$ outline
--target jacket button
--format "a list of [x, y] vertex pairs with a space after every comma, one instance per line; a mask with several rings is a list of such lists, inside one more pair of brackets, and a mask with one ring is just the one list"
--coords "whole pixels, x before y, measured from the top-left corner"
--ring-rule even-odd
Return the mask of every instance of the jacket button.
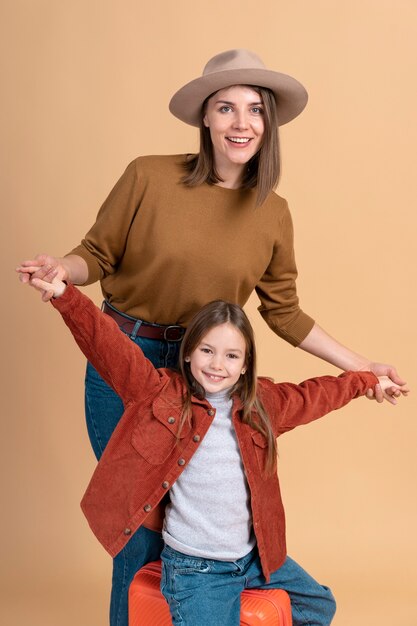
[[131, 530], [130, 528], [125, 528], [123, 532], [124, 532], [124, 535], [130, 535], [132, 531]]
[[171, 484], [167, 481], [163, 481], [162, 486], [164, 489], [168, 489], [170, 485]]
[[143, 508], [145, 512], [149, 512], [152, 508], [153, 507], [149, 504], [146, 504]]
[[173, 416], [169, 416], [167, 420], [169, 424], [171, 424], [175, 423], [175, 418]]
[[213, 409], [209, 409], [207, 412], [209, 416], [213, 416], [215, 415], [215, 411]]
[[185, 465], [185, 459], [181, 458], [178, 461], [178, 465], [181, 466]]
[[200, 436], [198, 435], [194, 435], [193, 437], [193, 441], [195, 442], [199, 442], [200, 440]]

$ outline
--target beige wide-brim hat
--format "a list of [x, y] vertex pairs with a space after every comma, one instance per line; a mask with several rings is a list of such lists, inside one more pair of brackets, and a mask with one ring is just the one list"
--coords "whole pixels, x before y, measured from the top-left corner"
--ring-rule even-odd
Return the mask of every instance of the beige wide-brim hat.
[[206, 98], [218, 90], [235, 85], [250, 85], [268, 88], [274, 93], [277, 105], [278, 124], [282, 125], [290, 121], [300, 114], [306, 106], [308, 98], [307, 92], [301, 83], [289, 75], [267, 69], [259, 57], [253, 52], [243, 49], [234, 49], [219, 54], [210, 59], [204, 68], [202, 76], [193, 80], [177, 91], [170, 101], [169, 108], [172, 114], [184, 122], [194, 126], [199, 126], [202, 118], [202, 106]]

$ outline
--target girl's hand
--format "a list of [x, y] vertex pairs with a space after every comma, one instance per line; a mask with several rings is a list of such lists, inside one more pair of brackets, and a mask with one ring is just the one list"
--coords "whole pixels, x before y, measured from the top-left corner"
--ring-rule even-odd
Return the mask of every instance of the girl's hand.
[[384, 375], [382, 376], [378, 376], [379, 384], [375, 385], [374, 396], [380, 403], [384, 399], [388, 400], [392, 404], [397, 404], [397, 399], [402, 395], [407, 396], [409, 392], [409, 389], [406, 384], [402, 385], [397, 385], [393, 383], [390, 377]]
[[[379, 363], [370, 363], [368, 366], [360, 369], [367, 369], [372, 372], [378, 377], [384, 377], [389, 379], [393, 388], [397, 389], [399, 388], [403, 390], [405, 396], [409, 391], [409, 389], [405, 382], [398, 374], [395, 368], [391, 365]], [[388, 400], [391, 404], [396, 404], [395, 396], [384, 394], [380, 386], [378, 385], [373, 389], [368, 390], [366, 395], [368, 399], [374, 399], [380, 403], [384, 401], [384, 399]]]
[[46, 254], [40, 254], [35, 257], [35, 259], [25, 261], [15, 270], [19, 272], [19, 280], [23, 283], [28, 284], [32, 279], [37, 278], [44, 280], [48, 280], [48, 273], [45, 274], [45, 268], [53, 268], [57, 270], [56, 277], [63, 281], [69, 279], [67, 268], [62, 264], [62, 259], [50, 256]]
[[[59, 278], [59, 269], [48, 265], [45, 265], [40, 268], [33, 268], [31, 273], [26, 266], [25, 273], [29, 278], [29, 280], [25, 282], [37, 290], [41, 292], [43, 302], [47, 302], [52, 298], [58, 298], [65, 292], [66, 286], [65, 282]], [[20, 272], [20, 267], [16, 269]]]

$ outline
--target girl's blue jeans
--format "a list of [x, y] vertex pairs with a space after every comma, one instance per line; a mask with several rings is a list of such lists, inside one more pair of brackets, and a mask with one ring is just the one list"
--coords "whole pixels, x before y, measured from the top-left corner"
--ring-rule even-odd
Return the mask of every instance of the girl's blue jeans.
[[[141, 527], [131, 538], [126, 546], [116, 557], [113, 562], [112, 589], [110, 607], [110, 626], [128, 626], [128, 592], [130, 584], [136, 572], [146, 563], [159, 559], [163, 544], [161, 534]], [[122, 402], [112, 389], [105, 383], [89, 362], [87, 368], [85, 386], [85, 403], [87, 427], [92, 446], [97, 459], [100, 458], [124, 410]], [[177, 367], [180, 342], [170, 342], [138, 337], [130, 337], [133, 341], [139, 345], [148, 359], [157, 367]]]
[[218, 561], [185, 555], [165, 545], [161, 555], [163, 566], [162, 571], [161, 590], [169, 604], [173, 626], [240, 626], [240, 595], [243, 590], [252, 588], [263, 589], [279, 588], [287, 591], [291, 600], [293, 622], [294, 626], [327, 626], [331, 623], [336, 607], [331, 591], [326, 587], [320, 585], [296, 563], [288, 557], [282, 566], [272, 574], [268, 584], [264, 579], [256, 546], [248, 555], [235, 561]]

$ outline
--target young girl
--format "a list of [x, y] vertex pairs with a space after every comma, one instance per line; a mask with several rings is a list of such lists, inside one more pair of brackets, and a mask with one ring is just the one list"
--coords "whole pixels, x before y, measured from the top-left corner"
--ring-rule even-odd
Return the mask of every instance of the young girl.
[[408, 392], [384, 376], [377, 378], [372, 372], [351, 372], [308, 380], [298, 385], [287, 383], [274, 384], [270, 379], [256, 377], [256, 356], [253, 332], [247, 317], [239, 306], [222, 301], [210, 302], [194, 317], [185, 334], [180, 353], [180, 372], [155, 368], [132, 341], [121, 333], [115, 322], [72, 285], [67, 286], [46, 269], [44, 278], [32, 278], [31, 285], [54, 296], [53, 306], [59, 311], [81, 349], [105, 379], [123, 399], [125, 412], [100, 460], [82, 501], [82, 508], [94, 533], [112, 557], [126, 545], [130, 537], [159, 505], [167, 502], [163, 526], [164, 549], [162, 553], [163, 571], [161, 589], [169, 604], [173, 623], [185, 626], [239, 626], [240, 594], [244, 588], [283, 588], [290, 594], [294, 624], [329, 625], [336, 610], [331, 590], [320, 585], [286, 555], [284, 514], [276, 468], [277, 459], [276, 438], [292, 428], [319, 418], [380, 385], [382, 392], [393, 398]]

